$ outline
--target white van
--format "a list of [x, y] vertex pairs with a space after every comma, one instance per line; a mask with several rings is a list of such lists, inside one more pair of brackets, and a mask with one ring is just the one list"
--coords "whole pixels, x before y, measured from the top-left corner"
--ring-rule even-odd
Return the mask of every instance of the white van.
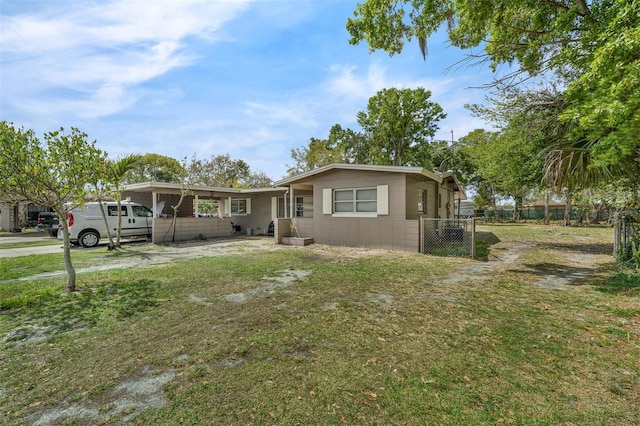
[[[100, 202], [90, 202], [68, 211], [68, 223], [71, 243], [78, 243], [83, 247], [95, 247], [101, 239], [107, 237], [104, 219], [100, 211]], [[149, 237], [152, 232], [152, 226], [153, 214], [151, 210], [142, 205], [128, 201], [121, 201], [121, 237]], [[117, 214], [118, 206], [114, 200], [102, 203], [112, 237], [116, 236], [118, 218]], [[57, 238], [63, 237], [61, 231]]]

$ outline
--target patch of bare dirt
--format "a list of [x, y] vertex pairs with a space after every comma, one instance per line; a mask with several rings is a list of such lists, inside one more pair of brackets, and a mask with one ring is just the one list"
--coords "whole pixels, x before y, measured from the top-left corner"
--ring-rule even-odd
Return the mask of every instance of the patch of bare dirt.
[[504, 242], [492, 247], [488, 262], [477, 262], [467, 265], [461, 267], [448, 277], [440, 282], [447, 285], [456, 284], [467, 281], [480, 281], [490, 279], [498, 268], [515, 263], [518, 258], [530, 250], [537, 248], [536, 244], [508, 243]]
[[87, 424], [126, 423], [138, 414], [147, 409], [165, 407], [166, 399], [162, 391], [162, 387], [175, 378], [175, 373], [171, 371], [158, 372], [146, 367], [137, 377], [131, 378], [120, 383], [108, 391], [98, 400], [91, 400], [71, 403], [63, 402], [55, 407], [37, 409], [25, 419], [27, 423], [35, 426], [57, 424], [70, 421], [76, 423]]
[[268, 296], [276, 292], [277, 290], [289, 287], [296, 281], [300, 281], [312, 273], [311, 271], [301, 270], [288, 270], [277, 271], [278, 276], [263, 277], [263, 281], [259, 287], [250, 290], [246, 292], [225, 295], [224, 298], [229, 301], [239, 303], [243, 303], [253, 298]]

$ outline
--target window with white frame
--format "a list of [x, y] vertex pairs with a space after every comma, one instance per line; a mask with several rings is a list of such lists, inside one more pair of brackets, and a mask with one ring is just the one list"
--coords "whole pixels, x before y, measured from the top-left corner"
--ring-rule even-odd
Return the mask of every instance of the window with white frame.
[[232, 199], [230, 203], [230, 215], [245, 215], [250, 213], [249, 209], [249, 205], [250, 199]]
[[389, 185], [379, 185], [372, 187], [344, 189], [322, 188], [322, 214], [337, 217], [376, 217], [380, 215], [389, 215]]
[[377, 213], [377, 189], [375, 188], [338, 189], [334, 190], [334, 207], [333, 211], [336, 213]]

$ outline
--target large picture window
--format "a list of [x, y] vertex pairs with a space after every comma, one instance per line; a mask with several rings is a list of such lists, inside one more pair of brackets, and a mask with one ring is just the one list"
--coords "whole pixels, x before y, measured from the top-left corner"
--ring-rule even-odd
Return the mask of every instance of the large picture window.
[[344, 189], [322, 188], [322, 214], [337, 217], [376, 217], [380, 215], [389, 215], [389, 185], [378, 185], [374, 187]]
[[377, 213], [377, 188], [363, 188], [361, 189], [338, 189], [334, 190], [334, 213]]

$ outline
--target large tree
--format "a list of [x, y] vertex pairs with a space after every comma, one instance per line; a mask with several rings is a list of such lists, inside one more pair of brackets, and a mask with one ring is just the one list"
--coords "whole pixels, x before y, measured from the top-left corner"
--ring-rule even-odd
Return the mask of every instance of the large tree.
[[368, 140], [362, 133], [356, 132], [350, 129], [344, 129], [340, 124], [334, 124], [330, 131], [327, 139], [310, 138], [309, 145], [291, 150], [291, 156], [296, 164], [288, 165], [288, 173], [290, 176], [307, 171], [333, 163], [367, 163], [369, 149]]
[[84, 203], [88, 198], [87, 185], [100, 179], [96, 174], [103, 170], [106, 154], [95, 147], [95, 141], [89, 142], [86, 134], [75, 128], [68, 133], [62, 128], [44, 135], [44, 144], [36, 137], [33, 131], [15, 127], [3, 120], [0, 124], [0, 168], [2, 175], [0, 182], [0, 195], [18, 200], [23, 199], [53, 210], [58, 215], [63, 235], [64, 256], [67, 273], [67, 292], [74, 292], [76, 288], [76, 276], [71, 257], [66, 203], [77, 205]]
[[437, 123], [442, 119], [446, 117], [440, 105], [430, 100], [431, 92], [423, 88], [409, 89], [390, 88], [382, 90], [369, 99], [367, 111], [358, 112], [358, 122], [369, 139], [369, 155], [372, 161], [377, 164], [396, 165], [416, 165], [416, 154], [420, 147], [428, 143], [434, 136], [438, 128]]
[[[589, 163], [626, 171], [627, 176], [636, 173], [640, 156], [640, 95], [637, 89], [640, 85], [640, 0], [604, 0], [598, 1], [576, 0], [496, 0], [479, 2], [474, 0], [367, 0], [357, 6], [353, 17], [346, 22], [353, 44], [366, 40], [372, 50], [382, 49], [392, 54], [401, 52], [406, 41], [417, 38], [422, 50], [426, 55], [426, 40], [446, 23], [451, 44], [464, 49], [480, 47], [485, 53], [469, 56], [470, 61], [480, 63], [488, 62], [493, 70], [507, 64], [513, 71], [497, 78], [496, 84], [508, 86], [543, 74], [560, 79], [566, 88], [565, 105], [559, 118], [577, 124], [569, 141], [589, 150]], [[635, 162], [633, 167], [620, 168], [621, 163]]]
[[129, 170], [128, 169], [121, 181], [123, 183], [159, 182], [180, 183], [186, 171], [181, 163], [174, 158], [153, 153], [149, 153], [141, 156]]
[[228, 154], [222, 155], [213, 156], [208, 160], [200, 160], [194, 157], [187, 168], [193, 184], [221, 187], [242, 187], [251, 174], [250, 166], [243, 160], [233, 160]]

